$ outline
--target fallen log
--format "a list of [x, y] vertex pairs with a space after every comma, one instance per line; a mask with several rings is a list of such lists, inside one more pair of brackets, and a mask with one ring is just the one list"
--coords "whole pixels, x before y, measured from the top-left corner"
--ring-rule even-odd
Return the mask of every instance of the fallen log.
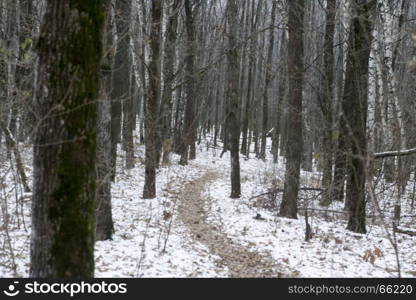
[[374, 159], [387, 158], [387, 157], [404, 156], [409, 155], [416, 154], [416, 148], [412, 149], [402, 150], [392, 151], [388, 151], [384, 152], [376, 153], [373, 154]]

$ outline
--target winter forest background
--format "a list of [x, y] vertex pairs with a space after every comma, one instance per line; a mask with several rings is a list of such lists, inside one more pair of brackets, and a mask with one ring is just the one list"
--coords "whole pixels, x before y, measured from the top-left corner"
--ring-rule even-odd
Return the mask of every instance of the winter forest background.
[[0, 277], [416, 277], [416, 0], [27, 0], [0, 0]]

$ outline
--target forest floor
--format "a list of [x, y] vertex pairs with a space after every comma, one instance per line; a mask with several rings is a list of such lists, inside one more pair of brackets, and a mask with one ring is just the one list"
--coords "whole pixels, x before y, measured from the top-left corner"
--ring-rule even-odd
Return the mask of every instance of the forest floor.
[[[144, 182], [143, 147], [138, 145], [136, 167], [132, 170], [123, 169], [123, 154], [120, 150], [118, 172], [112, 190], [115, 233], [112, 240], [97, 242], [95, 250], [96, 277], [398, 277], [397, 256], [390, 239], [396, 238], [401, 273], [402, 277], [416, 277], [416, 237], [398, 233], [394, 237], [389, 225], [385, 229], [376, 218], [368, 218], [367, 234], [356, 234], [346, 230], [346, 220], [341, 203], [334, 203], [329, 207], [319, 207], [319, 191], [301, 191], [298, 220], [280, 218], [277, 214], [281, 199], [281, 193], [259, 196], [266, 193], [270, 188], [283, 188], [284, 161], [273, 164], [270, 154], [265, 161], [241, 156], [242, 198], [230, 199], [230, 158], [228, 153], [219, 158], [222, 148], [214, 148], [208, 139], [198, 146], [197, 158], [184, 167], [177, 164], [178, 156], [172, 155], [172, 164], [160, 168], [157, 173], [157, 198], [148, 201], [141, 197]], [[0, 277], [24, 277], [28, 276], [30, 240], [30, 195], [24, 193], [17, 182], [15, 169], [7, 158], [3, 156], [0, 178]], [[389, 224], [394, 196], [394, 191], [389, 184], [379, 183], [377, 190], [378, 199]], [[412, 186], [402, 200], [403, 228], [415, 230], [416, 219], [412, 208]], [[301, 183], [303, 187], [319, 187], [320, 172], [301, 172]], [[305, 222], [302, 208], [309, 207], [309, 221], [312, 231], [312, 238], [305, 242]], [[31, 174], [31, 149], [21, 146], [27, 173]], [[368, 204], [368, 215], [374, 215], [374, 209]]]

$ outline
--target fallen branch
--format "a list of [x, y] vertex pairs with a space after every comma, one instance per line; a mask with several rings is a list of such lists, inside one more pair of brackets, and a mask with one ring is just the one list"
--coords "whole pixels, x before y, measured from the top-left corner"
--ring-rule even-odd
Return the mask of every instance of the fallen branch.
[[387, 158], [387, 157], [404, 156], [409, 155], [416, 154], [416, 148], [412, 149], [403, 150], [393, 151], [388, 151], [384, 152], [376, 153], [373, 154], [374, 159]]
[[412, 236], [416, 236], [416, 232], [415, 231], [407, 230], [403, 230], [399, 228], [395, 227], [394, 230], [394, 231], [398, 233], [405, 234]]
[[18, 172], [20, 178], [24, 189], [24, 192], [27, 193], [31, 192], [31, 190], [28, 184], [28, 182], [26, 174], [24, 170], [24, 166], [19, 150], [18, 152], [17, 143], [12, 134], [4, 122], [0, 120], [0, 128], [4, 133], [6, 141], [6, 145], [8, 149], [12, 151], [14, 155]]
[[349, 212], [347, 211], [330, 210], [326, 209], [310, 208], [299, 208], [299, 210], [304, 210], [313, 211], [326, 212], [331, 213], [346, 214]]
[[[280, 188], [273, 188], [275, 189], [271, 189], [267, 192], [254, 196], [248, 199], [250, 200], [263, 196], [268, 195], [274, 193], [280, 192], [284, 192], [284, 189]], [[322, 188], [305, 187], [302, 187], [298, 189], [302, 191], [315, 191], [322, 192], [326, 190]]]
[[318, 188], [306, 187], [301, 187], [300, 190], [305, 191], [317, 191], [322, 192], [326, 190], [327, 189], [322, 188]]
[[29, 199], [29, 201], [32, 197], [32, 193], [25, 193], [19, 197], [18, 202], [23, 202], [25, 199]]

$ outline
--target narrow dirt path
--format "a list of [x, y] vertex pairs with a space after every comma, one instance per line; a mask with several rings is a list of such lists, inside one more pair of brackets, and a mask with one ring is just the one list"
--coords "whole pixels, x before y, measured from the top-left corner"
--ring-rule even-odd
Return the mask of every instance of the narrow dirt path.
[[220, 174], [209, 169], [206, 174], [187, 184], [183, 188], [181, 192], [178, 208], [178, 217], [190, 230], [195, 240], [202, 243], [208, 247], [211, 253], [220, 257], [220, 261], [217, 262], [218, 267], [224, 266], [228, 267], [230, 277], [238, 278], [247, 277], [285, 277], [278, 271], [278, 267], [271, 257], [266, 253], [261, 253], [251, 250], [228, 237], [218, 225], [210, 224], [207, 220], [207, 213], [203, 207], [210, 207], [209, 199], [203, 196], [206, 187], [210, 182], [219, 178]]

